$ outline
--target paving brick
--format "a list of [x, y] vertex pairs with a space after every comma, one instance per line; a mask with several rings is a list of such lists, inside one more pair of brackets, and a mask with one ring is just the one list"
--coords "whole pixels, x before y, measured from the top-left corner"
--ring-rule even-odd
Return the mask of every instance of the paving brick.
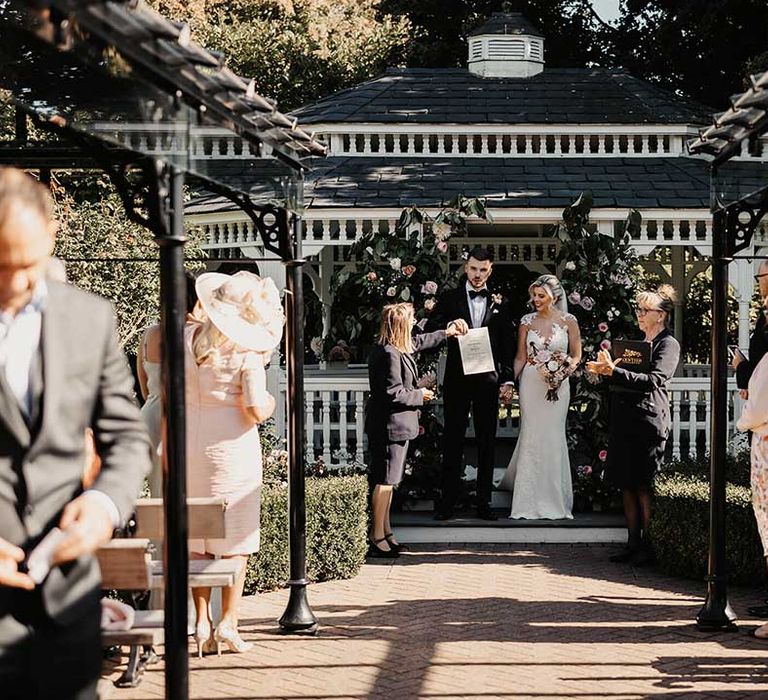
[[[761, 700], [768, 697], [768, 644], [748, 637], [745, 632], [702, 634], [692, 625], [704, 592], [704, 584], [608, 563], [608, 547], [575, 545], [450, 545], [420, 545], [397, 561], [367, 564], [356, 579], [312, 585], [308, 597], [323, 627], [315, 638], [277, 635], [275, 621], [284, 609], [288, 593], [280, 591], [245, 599], [242, 608], [242, 635], [255, 645], [249, 653], [191, 660], [191, 698], [323, 700], [389, 700], [470, 698], [474, 700], [552, 700], [606, 698], [613, 700], [711, 700]], [[148, 670], [137, 689], [116, 689], [110, 684], [124, 666], [105, 666], [101, 697], [116, 700], [150, 700], [164, 697], [162, 662]], [[740, 613], [761, 597], [762, 591], [731, 590], [731, 604]]]

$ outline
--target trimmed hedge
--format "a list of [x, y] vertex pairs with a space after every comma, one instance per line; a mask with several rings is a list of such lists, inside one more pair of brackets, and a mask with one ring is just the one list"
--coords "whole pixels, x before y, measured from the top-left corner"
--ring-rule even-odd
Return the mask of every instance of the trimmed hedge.
[[[354, 577], [359, 571], [367, 551], [367, 478], [358, 475], [306, 479], [307, 555], [307, 577], [314, 582]], [[289, 577], [288, 522], [288, 489], [284, 484], [265, 483], [262, 492], [261, 521], [261, 551], [250, 558], [246, 572], [245, 593], [250, 594], [281, 588]]]
[[[709, 515], [709, 485], [705, 476], [682, 473], [662, 473], [655, 480], [655, 500], [650, 532], [659, 566], [668, 573], [684, 577], [702, 579], [706, 574], [708, 555]], [[766, 572], [766, 566], [751, 503], [751, 492], [749, 487], [728, 483], [726, 487], [726, 555], [731, 582], [752, 585], [763, 580]]]

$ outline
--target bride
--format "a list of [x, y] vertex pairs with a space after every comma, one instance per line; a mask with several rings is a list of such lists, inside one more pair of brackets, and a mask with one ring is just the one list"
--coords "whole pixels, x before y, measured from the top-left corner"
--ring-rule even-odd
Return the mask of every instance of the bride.
[[547, 274], [537, 278], [529, 288], [530, 299], [535, 312], [521, 318], [514, 369], [518, 382], [521, 417], [519, 438], [513, 455], [499, 486], [513, 492], [510, 518], [541, 519], [570, 519], [573, 500], [571, 474], [565, 433], [570, 394], [568, 377], [579, 364], [581, 357], [581, 337], [576, 317], [568, 313], [563, 288], [557, 277]]

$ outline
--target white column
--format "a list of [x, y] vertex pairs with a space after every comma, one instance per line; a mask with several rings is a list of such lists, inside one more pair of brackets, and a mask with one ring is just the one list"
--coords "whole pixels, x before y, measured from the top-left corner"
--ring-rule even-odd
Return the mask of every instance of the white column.
[[738, 303], [739, 314], [738, 339], [739, 346], [744, 349], [748, 349], [750, 332], [749, 309], [754, 287], [753, 273], [755, 275], [761, 261], [752, 262], [742, 259], [736, 259], [732, 265], [734, 269], [733, 283]]
[[319, 269], [320, 281], [319, 294], [323, 309], [322, 332], [323, 338], [327, 335], [330, 329], [330, 313], [332, 301], [331, 296], [331, 280], [333, 272], [333, 248], [330, 246], [325, 246], [321, 251], [319, 256], [320, 260], [320, 265]]

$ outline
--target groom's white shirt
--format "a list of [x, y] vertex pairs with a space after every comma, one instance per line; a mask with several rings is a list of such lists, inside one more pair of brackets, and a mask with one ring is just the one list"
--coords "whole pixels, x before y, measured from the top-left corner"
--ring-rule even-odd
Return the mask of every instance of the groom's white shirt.
[[465, 285], [465, 289], [473, 328], [479, 328], [482, 324], [485, 314], [488, 301], [487, 297], [477, 296], [475, 298], [471, 298], [469, 292], [472, 291], [487, 291], [487, 285], [478, 290], [474, 289], [468, 280]]

